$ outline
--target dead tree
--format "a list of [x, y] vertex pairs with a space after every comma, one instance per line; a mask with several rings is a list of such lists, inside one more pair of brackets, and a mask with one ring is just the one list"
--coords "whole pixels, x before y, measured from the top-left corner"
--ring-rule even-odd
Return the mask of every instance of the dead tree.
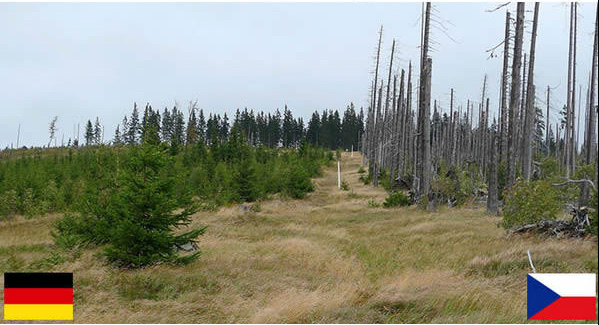
[[489, 167], [488, 186], [487, 209], [487, 213], [493, 215], [497, 215], [499, 206], [498, 193], [498, 156], [495, 149], [498, 144], [498, 135], [496, 129], [496, 124], [494, 120], [492, 131], [491, 129], [490, 144], [491, 142], [489, 153]]
[[[383, 162], [387, 162], [386, 161], [387, 152], [389, 147], [387, 144], [388, 139], [387, 135], [389, 135], [388, 129], [389, 113], [388, 115], [390, 100], [390, 90], [392, 74], [393, 60], [395, 45], [395, 39], [393, 39], [391, 53], [386, 90], [384, 109], [383, 125], [381, 129], [381, 152], [379, 153]], [[387, 167], [384, 163], [383, 166]]]
[[407, 85], [406, 98], [405, 117], [403, 123], [402, 150], [406, 151], [408, 155], [404, 155], [402, 165], [403, 169], [402, 170], [403, 174], [407, 173], [408, 161], [411, 160], [413, 165], [415, 165], [415, 155], [413, 151], [413, 125], [412, 100], [412, 65], [410, 60], [408, 67], [408, 74]]
[[550, 88], [551, 87], [547, 86], [546, 105], [546, 126], [545, 135], [546, 155], [549, 156], [550, 154], [550, 140], [549, 136], [550, 124], [549, 120], [550, 112]]
[[390, 181], [393, 182], [394, 176], [397, 171], [397, 166], [395, 163], [395, 157], [399, 152], [394, 144], [398, 142], [396, 138], [398, 132], [397, 127], [398, 114], [397, 109], [397, 99], [396, 95], [397, 87], [397, 75], [393, 75], [393, 87], [392, 96], [391, 103], [392, 101], [391, 108], [392, 112], [391, 116], [390, 127], [391, 129], [389, 138], [390, 144], [390, 157], [389, 157], [391, 169], [390, 176]]
[[431, 89], [432, 59], [428, 58], [430, 27], [430, 21], [431, 3], [427, 1], [424, 20], [424, 30], [422, 44], [422, 56], [419, 91], [419, 108], [418, 121], [419, 145], [417, 175], [419, 182], [417, 193], [420, 198], [429, 193], [431, 177], [431, 161], [430, 138], [430, 121]]
[[500, 134], [500, 161], [507, 161], [508, 135], [508, 110], [507, 101], [508, 83], [509, 55], [510, 33], [510, 12], [506, 10], [506, 18], [505, 29], [504, 44], [503, 65], [501, 85], [501, 111]]
[[570, 158], [571, 152], [570, 145], [571, 147], [571, 137], [572, 131], [571, 127], [572, 115], [573, 108], [572, 106], [572, 78], [573, 62], [572, 58], [573, 54], [574, 22], [574, 3], [571, 3], [570, 10], [570, 26], [569, 43], [568, 66], [567, 96], [566, 111], [566, 127], [564, 137], [564, 157], [565, 159], [564, 164], [566, 173], [566, 177], [569, 178], [572, 168], [570, 164], [572, 159]]
[[[597, 174], [596, 137], [595, 132], [596, 120], [595, 96], [596, 88], [595, 86], [597, 78], [598, 40], [598, 14], [596, 9], [596, 17], [593, 47], [591, 71], [587, 112], [587, 118], [585, 132], [586, 133], [585, 140], [585, 164], [595, 164], [595, 174], [596, 176], [595, 183], [597, 183]], [[589, 196], [589, 191], [588, 184], [583, 184], [579, 202], [582, 206], [587, 203]]]
[[535, 48], [538, 20], [539, 2], [535, 2], [533, 24], [530, 49], [529, 66], [528, 70], [527, 87], [525, 109], [525, 126], [523, 134], [523, 150], [522, 155], [523, 157], [522, 172], [524, 179], [530, 180], [532, 164], [532, 141], [534, 136], [533, 129], [536, 116], [536, 107], [534, 107], [534, 93], [533, 89], [534, 85], [534, 74], [535, 52]]
[[597, 89], [596, 85], [597, 81], [598, 47], [598, 14], [596, 9], [596, 17], [594, 37], [594, 41], [592, 59], [590, 88], [588, 111], [588, 124], [589, 126], [586, 131], [587, 134], [586, 139], [586, 163], [589, 164], [593, 163], [597, 164], [596, 141], [595, 126], [597, 125], [595, 97]]
[[571, 171], [573, 172], [576, 166], [576, 162], [577, 146], [575, 142], [576, 129], [575, 126], [576, 116], [575, 112], [576, 94], [576, 73], [577, 39], [577, 2], [572, 3], [574, 9], [573, 13], [573, 46], [572, 53], [573, 57], [572, 66], [572, 81], [571, 85], [572, 89], [571, 102], [571, 114], [572, 118], [570, 122], [571, 124], [571, 143], [570, 148], [571, 152], [569, 156], [571, 160], [570, 163]]
[[512, 65], [512, 69], [510, 93], [509, 129], [508, 134], [508, 150], [507, 173], [506, 188], [511, 188], [515, 181], [516, 169], [516, 148], [518, 144], [517, 140], [518, 116], [518, 110], [520, 99], [520, 76], [523, 36], [524, 14], [524, 3], [520, 1], [517, 5], [517, 11], [516, 28], [514, 50]]
[[374, 170], [376, 150], [377, 145], [376, 140], [377, 130], [376, 132], [377, 124], [377, 120], [378, 116], [376, 112], [377, 100], [377, 91], [378, 75], [380, 59], [380, 54], [382, 38], [383, 26], [381, 26], [379, 31], [379, 35], [375, 65], [375, 73], [373, 83], [373, 87], [371, 99], [372, 117], [371, 127], [371, 131], [369, 135], [369, 163], [371, 167]]
[[382, 118], [381, 114], [382, 98], [382, 92], [383, 84], [378, 90], [378, 94], [376, 107], [375, 128], [375, 136], [374, 147], [375, 151], [374, 155], [373, 176], [373, 185], [378, 188], [378, 179], [380, 163], [380, 155], [382, 144]]
[[392, 182], [400, 176], [402, 168], [402, 158], [405, 154], [401, 145], [401, 143], [403, 140], [403, 127], [404, 129], [403, 120], [405, 115], [404, 112], [404, 99], [405, 86], [404, 82], [405, 76], [405, 70], [401, 69], [400, 80], [399, 95], [397, 101], [396, 116], [394, 128], [394, 136], [395, 142], [393, 146], [395, 148], [394, 153], [393, 160], [393, 167], [394, 173], [392, 173]]
[[523, 57], [522, 72], [520, 104], [519, 108], [518, 119], [517, 138], [516, 157], [519, 157], [520, 168], [523, 161], [522, 157], [523, 147], [523, 137], [525, 117], [525, 103], [526, 93], [527, 61], [527, 56], [524, 52]]

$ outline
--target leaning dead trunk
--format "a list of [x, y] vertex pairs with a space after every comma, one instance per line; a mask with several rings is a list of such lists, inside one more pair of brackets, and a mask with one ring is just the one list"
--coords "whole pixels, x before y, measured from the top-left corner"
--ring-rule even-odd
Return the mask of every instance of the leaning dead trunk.
[[378, 88], [377, 88], [380, 57], [380, 53], [382, 38], [383, 26], [381, 26], [379, 32], [379, 36], [377, 49], [375, 69], [375, 73], [373, 83], [373, 88], [371, 101], [372, 113], [372, 123], [369, 142], [369, 153], [370, 151], [369, 159], [370, 165], [374, 171], [375, 167], [376, 153], [378, 144], [377, 141], [377, 128], [381, 126], [378, 125], [377, 102], [377, 94]]

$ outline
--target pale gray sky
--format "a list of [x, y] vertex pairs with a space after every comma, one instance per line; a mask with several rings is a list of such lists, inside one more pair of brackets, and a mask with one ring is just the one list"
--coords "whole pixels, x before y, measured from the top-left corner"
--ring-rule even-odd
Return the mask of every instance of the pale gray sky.
[[[171, 107], [177, 100], [184, 109], [188, 101], [197, 99], [205, 111], [231, 114], [238, 108], [272, 111], [287, 104], [296, 115], [308, 117], [314, 109], [343, 109], [352, 100], [358, 107], [367, 105], [378, 27], [384, 25], [384, 59], [381, 69], [386, 70], [392, 38], [398, 39], [400, 66], [407, 69], [409, 59], [418, 64], [419, 25], [420, 3], [304, 3], [288, 4], [266, 3], [128, 3], [95, 4], [91, 3], [0, 3], [0, 149], [16, 142], [17, 126], [21, 123], [21, 145], [47, 145], [49, 121], [58, 115], [58, 141], [72, 137], [73, 126], [99, 116], [106, 129], [106, 138], [112, 138], [114, 128], [131, 109], [134, 101], [142, 105], [149, 101], [155, 108]], [[502, 41], [504, 31], [505, 9], [490, 13], [485, 10], [495, 8], [495, 3], [438, 3], [434, 5], [436, 20], [443, 23], [450, 38], [442, 32], [439, 23], [432, 31], [434, 39], [432, 97], [439, 100], [443, 109], [447, 109], [450, 88], [455, 88], [457, 105], [468, 99], [479, 101], [483, 76], [488, 73], [491, 108], [496, 111], [502, 61], [501, 57], [490, 59], [485, 51]], [[542, 3], [540, 7], [535, 80], [539, 90], [554, 86], [552, 104], [555, 112], [564, 104], [567, 73], [568, 18], [569, 8], [566, 3]], [[578, 58], [578, 81], [583, 84], [583, 98], [590, 68], [596, 3], [581, 3], [579, 10]], [[532, 19], [532, 3], [527, 3], [527, 19]], [[530, 51], [527, 39], [524, 51]], [[514, 2], [506, 8], [516, 9]]]

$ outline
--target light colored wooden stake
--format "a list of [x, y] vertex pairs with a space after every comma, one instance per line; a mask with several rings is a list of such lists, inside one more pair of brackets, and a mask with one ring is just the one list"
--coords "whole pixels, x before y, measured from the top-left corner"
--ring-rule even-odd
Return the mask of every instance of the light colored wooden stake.
[[340, 163], [338, 159], [337, 163], [338, 171], [338, 189], [341, 189], [341, 182], [340, 167]]
[[533, 264], [530, 252], [530, 250], [527, 251], [529, 262], [533, 271], [533, 273], [536, 273], [536, 270]]

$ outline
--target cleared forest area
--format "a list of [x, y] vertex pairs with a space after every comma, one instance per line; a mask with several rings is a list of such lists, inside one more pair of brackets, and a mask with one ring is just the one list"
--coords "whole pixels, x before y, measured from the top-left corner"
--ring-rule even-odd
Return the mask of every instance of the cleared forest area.
[[454, 322], [519, 323], [526, 318], [526, 273], [531, 271], [526, 253], [529, 249], [538, 272], [597, 272], [597, 242], [591, 238], [554, 240], [525, 235], [508, 237], [505, 231], [497, 225], [501, 218], [489, 217], [482, 206], [466, 204], [459, 208], [440, 207], [437, 212], [426, 212], [416, 206], [387, 209], [380, 206], [388, 194], [382, 189], [364, 185], [359, 172], [362, 158], [359, 154], [344, 153], [341, 160], [342, 180], [347, 183], [348, 191], [337, 189], [336, 166], [326, 167], [322, 176], [314, 179], [315, 189], [305, 200], [273, 199], [259, 203], [259, 208], [243, 211], [237, 206], [224, 208], [216, 212], [200, 212], [193, 215], [190, 227], [208, 226], [206, 233], [198, 239], [203, 255], [193, 263], [180, 267], [162, 265], [136, 270], [126, 270], [108, 267], [97, 256], [98, 250], [83, 250], [71, 256], [52, 253], [51, 224], [60, 216], [52, 215], [30, 219], [20, 217], [0, 223], [0, 264], [12, 270], [30, 271], [35, 270], [72, 271], [75, 275], [75, 322], [279, 322], [321, 322], [366, 323], [391, 322], [450, 323]]

